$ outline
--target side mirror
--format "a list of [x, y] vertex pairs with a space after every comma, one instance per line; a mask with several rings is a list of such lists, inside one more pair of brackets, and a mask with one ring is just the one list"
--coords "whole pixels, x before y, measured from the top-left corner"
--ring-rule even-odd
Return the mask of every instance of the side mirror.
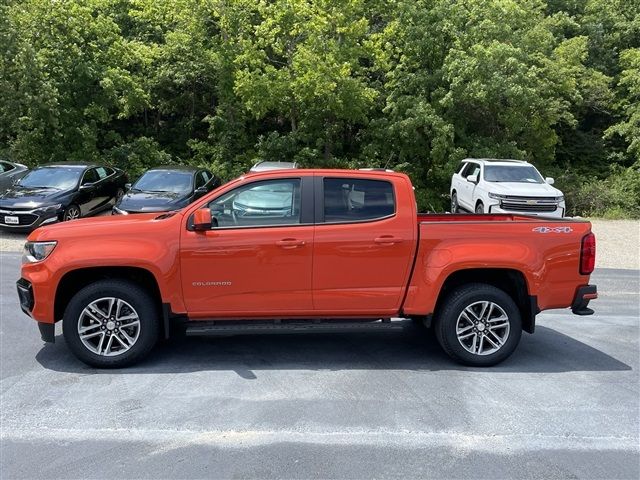
[[466, 180], [472, 183], [477, 184], [478, 182], [478, 175], [470, 175], [466, 177]]
[[81, 191], [89, 191], [93, 190], [95, 186], [94, 183], [88, 183], [81, 185], [79, 189]]
[[554, 178], [550, 177], [547, 177], [545, 180], [546, 183], [550, 185], [553, 185], [554, 183]]
[[127, 190], [130, 190], [132, 185], [131, 183], [125, 183], [124, 187], [126, 191]]
[[194, 192], [196, 196], [200, 196], [205, 194], [208, 193], [208, 189], [204, 186], [202, 186], [198, 188]]
[[210, 210], [207, 208], [202, 208], [204, 209], [199, 209], [194, 212], [193, 221], [193, 229], [196, 231], [204, 231], [212, 229], [212, 218]]

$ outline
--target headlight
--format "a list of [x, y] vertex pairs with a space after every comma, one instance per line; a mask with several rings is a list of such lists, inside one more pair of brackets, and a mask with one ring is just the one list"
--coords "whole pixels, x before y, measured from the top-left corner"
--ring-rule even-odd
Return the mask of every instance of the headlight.
[[32, 263], [41, 261], [47, 258], [51, 253], [54, 249], [57, 244], [57, 241], [50, 241], [46, 242], [26, 242], [24, 248], [22, 260], [22, 263]]
[[564, 200], [564, 196], [558, 196], [557, 198], [556, 196], [556, 201], [561, 202], [565, 201]]
[[502, 195], [489, 192], [488, 195], [490, 198], [502, 200], [502, 199], [506, 199], [507, 197], [506, 195]]
[[55, 205], [50, 205], [42, 207], [35, 209], [35, 211], [34, 212], [38, 214], [55, 213], [62, 209], [62, 204], [53, 204]]
[[130, 213], [126, 211], [118, 208], [114, 206], [113, 209], [113, 213], [123, 215], [127, 215]]

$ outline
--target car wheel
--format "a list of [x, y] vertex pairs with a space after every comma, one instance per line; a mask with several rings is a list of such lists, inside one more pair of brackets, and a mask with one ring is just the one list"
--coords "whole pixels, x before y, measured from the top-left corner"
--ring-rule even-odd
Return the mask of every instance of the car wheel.
[[63, 221], [75, 220], [81, 217], [81, 213], [80, 208], [76, 205], [69, 205], [65, 210], [63, 214]]
[[476, 205], [475, 213], [478, 214], [484, 214], [484, 206], [482, 202], [478, 202], [477, 207]]
[[157, 342], [159, 331], [159, 319], [158, 308], [149, 293], [132, 282], [121, 280], [102, 280], [89, 285], [74, 295], [66, 308], [63, 319], [63, 332], [66, 343], [77, 358], [91, 366], [101, 368], [118, 368], [131, 365], [145, 357]]
[[115, 202], [116, 204], [123, 198], [124, 194], [124, 190], [120, 188], [119, 188], [116, 193]]
[[459, 206], [458, 203], [456, 191], [451, 194], [451, 213], [454, 214], [458, 213]]
[[490, 285], [479, 283], [465, 285], [456, 289], [448, 295], [437, 313], [434, 323], [434, 330], [439, 343], [447, 354], [460, 363], [472, 366], [492, 366], [508, 358], [513, 352], [520, 341], [522, 330], [521, 316], [518, 308], [512, 298], [502, 290]]

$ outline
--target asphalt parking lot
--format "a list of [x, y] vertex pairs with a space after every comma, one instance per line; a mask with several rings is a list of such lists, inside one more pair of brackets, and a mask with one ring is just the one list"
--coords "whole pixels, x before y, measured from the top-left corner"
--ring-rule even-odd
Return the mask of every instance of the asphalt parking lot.
[[640, 271], [600, 269], [593, 276], [602, 297], [593, 304], [597, 315], [579, 318], [563, 310], [540, 315], [536, 335], [524, 335], [518, 351], [502, 365], [489, 369], [464, 368], [450, 362], [430, 336], [414, 332], [184, 339], [161, 345], [148, 361], [133, 368], [117, 371], [95, 371], [75, 360], [66, 348], [59, 328], [56, 344], [42, 344], [35, 323], [20, 312], [14, 288], [20, 261], [18, 253], [0, 253], [0, 324], [1, 478], [328, 478], [397, 477], [408, 478], [639, 478], [640, 358]]

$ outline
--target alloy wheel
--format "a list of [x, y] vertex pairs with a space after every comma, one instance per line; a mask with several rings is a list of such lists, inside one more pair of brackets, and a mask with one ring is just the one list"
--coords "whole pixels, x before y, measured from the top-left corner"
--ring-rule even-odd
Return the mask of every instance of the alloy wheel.
[[103, 356], [115, 356], [120, 355], [128, 351], [134, 346], [140, 335], [140, 319], [135, 309], [127, 302], [121, 299], [113, 297], [105, 297], [93, 301], [82, 310], [77, 323], [78, 334], [83, 344], [87, 349], [95, 354]]
[[458, 341], [465, 350], [475, 355], [490, 355], [501, 349], [508, 339], [510, 331], [510, 324], [509, 317], [501, 306], [493, 302], [487, 301], [479, 301], [469, 305], [459, 314], [456, 324], [456, 333]]
[[64, 220], [67, 221], [76, 219], [80, 218], [80, 212], [79, 208], [78, 208], [74, 206], [68, 208], [64, 215]]

